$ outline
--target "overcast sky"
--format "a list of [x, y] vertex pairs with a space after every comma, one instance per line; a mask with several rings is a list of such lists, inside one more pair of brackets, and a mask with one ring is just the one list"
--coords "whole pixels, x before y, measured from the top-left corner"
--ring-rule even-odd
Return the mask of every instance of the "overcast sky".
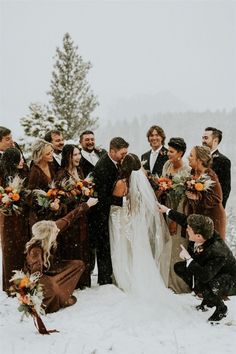
[[62, 39], [66, 31], [70, 33], [84, 60], [90, 60], [93, 66], [89, 76], [89, 82], [100, 103], [98, 113], [102, 119], [107, 119], [117, 101], [123, 98], [127, 100], [137, 96], [148, 95], [155, 95], [163, 91], [172, 93], [189, 108], [200, 110], [232, 109], [236, 104], [236, 3], [232, 1], [201, 1], [144, 1], [140, 2], [130, 1], [14, 1], [0, 1], [1, 38], [0, 36], [1, 76], [0, 84], [1, 92], [0, 123], [12, 128], [19, 125], [19, 119], [27, 113], [30, 102], [48, 103], [48, 92], [56, 46], [62, 46]]

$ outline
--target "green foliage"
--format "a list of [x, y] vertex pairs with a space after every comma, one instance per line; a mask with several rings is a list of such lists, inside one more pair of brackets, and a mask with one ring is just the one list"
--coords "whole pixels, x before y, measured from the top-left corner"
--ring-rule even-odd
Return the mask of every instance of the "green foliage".
[[52, 77], [49, 94], [51, 98], [50, 105], [52, 111], [59, 121], [63, 120], [67, 122], [67, 129], [64, 130], [65, 139], [71, 139], [76, 137], [84, 130], [89, 127], [91, 129], [95, 128], [97, 120], [97, 118], [92, 118], [91, 114], [98, 104], [97, 100], [91, 91], [88, 83], [86, 77], [91, 67], [91, 63], [83, 61], [82, 57], [77, 54], [78, 47], [74, 45], [70, 35], [66, 33], [63, 39], [63, 49], [56, 48], [56, 62], [52, 73]]

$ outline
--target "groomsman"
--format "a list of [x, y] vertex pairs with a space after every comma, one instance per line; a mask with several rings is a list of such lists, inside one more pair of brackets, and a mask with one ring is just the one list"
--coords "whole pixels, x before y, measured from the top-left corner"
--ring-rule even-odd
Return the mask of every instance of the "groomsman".
[[11, 130], [5, 127], [1, 126], [0, 127], [0, 160], [5, 150], [9, 148], [14, 147], [18, 149], [21, 153], [22, 157], [24, 161], [24, 167], [23, 167], [25, 171], [28, 171], [28, 168], [26, 160], [20, 147], [18, 144], [19, 143], [14, 142], [12, 137]]
[[14, 147], [14, 142], [11, 134], [11, 130], [5, 127], [1, 126], [0, 127], [0, 159], [3, 153], [7, 148]]
[[209, 217], [197, 214], [192, 214], [188, 217], [172, 209], [168, 209], [166, 206], [159, 204], [159, 211], [167, 214], [169, 218], [175, 221], [187, 230], [189, 241], [188, 251], [181, 245], [180, 257], [183, 261], [175, 263], [174, 268], [177, 275], [183, 279], [196, 294], [201, 293], [203, 297], [202, 303], [196, 307], [198, 310], [207, 311], [207, 306], [211, 308], [216, 306], [215, 312], [208, 319], [209, 322], [218, 322], [227, 315], [227, 307], [224, 303], [223, 299], [228, 296], [236, 295], [236, 260], [232, 252], [216, 231], [214, 231], [214, 223]]
[[109, 152], [105, 154], [100, 158], [95, 167], [93, 172], [95, 185], [96, 190], [98, 194], [98, 204], [93, 208], [96, 208], [96, 249], [97, 255], [98, 277], [98, 283], [101, 285], [112, 283], [112, 267], [110, 250], [109, 231], [109, 220], [110, 206], [112, 205], [123, 206], [123, 198], [112, 196], [112, 192], [114, 187], [114, 184], [117, 179], [119, 171], [119, 164], [128, 152], [129, 143], [120, 137], [114, 137], [110, 143]]
[[97, 148], [95, 145], [95, 137], [93, 132], [89, 130], [85, 130], [80, 136], [81, 155], [80, 166], [81, 167], [85, 177], [90, 173], [93, 171], [94, 167], [98, 161], [100, 157], [106, 153], [106, 149]]
[[56, 172], [61, 168], [62, 150], [64, 146], [64, 140], [63, 136], [61, 132], [57, 130], [52, 130], [48, 132], [47, 132], [44, 138], [44, 140], [51, 143], [53, 147], [54, 150], [53, 155], [53, 164], [55, 172]]
[[156, 174], [160, 177], [162, 174], [162, 169], [164, 164], [168, 159], [167, 153], [168, 151], [164, 146], [166, 136], [165, 135], [164, 130], [160, 127], [156, 125], [150, 127], [146, 135], [150, 144], [151, 148], [152, 149], [145, 153], [141, 156], [141, 160], [143, 164], [144, 169], [151, 172], [152, 174]]
[[218, 147], [222, 139], [222, 132], [218, 129], [211, 127], [206, 127], [202, 137], [202, 145], [208, 146], [211, 150], [211, 154], [213, 159], [213, 163], [212, 168], [218, 176], [219, 181], [221, 185], [223, 195], [223, 199], [222, 203], [224, 208], [225, 208], [227, 200], [229, 196], [231, 189], [231, 161], [224, 155], [219, 152]]
[[[107, 153], [105, 149], [97, 148], [95, 145], [95, 137], [93, 131], [87, 130], [80, 135], [81, 157], [79, 165], [81, 168], [85, 177], [90, 173], [93, 172], [94, 168], [100, 157]], [[89, 236], [90, 254], [90, 271], [92, 272], [95, 266], [96, 248], [96, 241], [97, 227], [96, 223], [97, 215], [97, 208], [91, 207], [87, 215], [88, 217], [88, 232]]]

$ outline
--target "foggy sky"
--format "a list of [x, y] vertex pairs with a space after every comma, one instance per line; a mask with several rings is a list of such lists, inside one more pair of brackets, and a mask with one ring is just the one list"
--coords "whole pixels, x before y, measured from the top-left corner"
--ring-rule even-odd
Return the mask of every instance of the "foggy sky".
[[[10, 127], [18, 135], [20, 117], [28, 112], [28, 107], [31, 102], [48, 103], [48, 92], [54, 61], [53, 57], [57, 46], [61, 47], [63, 35], [69, 31], [84, 60], [90, 60], [93, 66], [88, 77], [92, 89], [100, 104], [97, 114], [104, 120], [110, 118], [119, 100], [131, 100], [135, 97], [154, 96], [164, 91], [170, 93], [179, 99], [187, 109], [200, 110], [232, 109], [236, 104], [236, 4], [230, 1], [216, 2], [174, 1], [170, 2], [100, 1], [73, 2], [67, 1], [21, 1], [12, 2], [8, 0], [0, 2], [0, 28], [1, 32], [0, 43], [1, 58], [0, 67], [0, 120], [1, 124]], [[144, 113], [140, 107], [140, 115]]]

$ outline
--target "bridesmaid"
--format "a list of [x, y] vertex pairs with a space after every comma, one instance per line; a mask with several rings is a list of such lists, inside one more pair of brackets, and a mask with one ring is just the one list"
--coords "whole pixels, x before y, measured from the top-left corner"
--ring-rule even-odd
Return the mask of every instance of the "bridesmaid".
[[80, 204], [80, 206], [56, 221], [46, 220], [39, 221], [33, 225], [32, 230], [33, 235], [31, 239], [26, 245], [26, 270], [31, 273], [40, 272], [41, 276], [39, 281], [43, 286], [44, 297], [43, 301], [46, 313], [55, 312], [61, 308], [73, 305], [76, 301], [76, 297], [72, 295], [73, 292], [85, 268], [84, 262], [81, 260], [67, 260], [67, 261], [59, 259], [55, 260], [58, 233], [64, 230], [78, 218], [80, 214], [86, 212], [89, 208], [97, 203], [97, 199], [91, 198], [85, 203]]
[[[24, 250], [26, 242], [29, 240], [28, 223], [28, 207], [23, 203], [21, 213], [19, 215], [14, 212], [10, 215], [0, 214], [0, 227], [2, 251], [2, 264], [3, 272], [2, 270], [3, 290], [7, 292], [10, 285], [9, 281], [12, 276], [12, 271], [18, 269], [23, 269], [24, 263]], [[24, 179], [23, 186], [27, 185], [27, 172], [24, 168], [24, 161], [20, 151], [16, 147], [6, 149], [0, 161], [0, 185], [4, 188], [8, 186], [11, 179], [17, 176]]]
[[[55, 173], [53, 167], [53, 151], [52, 144], [45, 141], [41, 139], [38, 139], [32, 148], [32, 162], [29, 175], [29, 184], [28, 186], [30, 190], [39, 189], [46, 191], [49, 189], [49, 185], [53, 180]], [[39, 216], [39, 208], [32, 199], [31, 203], [33, 207], [30, 212], [30, 227], [36, 222], [43, 219], [47, 219], [51, 217], [47, 212], [40, 212]]]
[[[173, 237], [171, 239], [172, 245], [170, 263], [169, 268], [168, 287], [172, 289], [176, 293], [183, 293], [190, 292], [190, 290], [186, 283], [179, 277], [176, 274], [174, 270], [174, 264], [179, 261], [181, 261], [179, 254], [181, 249], [180, 246], [182, 243], [187, 249], [188, 243], [187, 238], [182, 237], [181, 232], [181, 226], [177, 225], [177, 223], [167, 218], [167, 222], [169, 229], [170, 233]], [[185, 175], [190, 175], [190, 168], [187, 163], [183, 162], [183, 157], [186, 150], [186, 144], [183, 138], [177, 137], [172, 137], [168, 143], [168, 161], [164, 164], [162, 172], [162, 176], [172, 178], [178, 174]], [[165, 200], [165, 204], [168, 208], [177, 210], [183, 214], [183, 206], [184, 196], [179, 198], [174, 191], [171, 191], [171, 197], [167, 196]]]
[[214, 183], [210, 188], [204, 191], [196, 193], [190, 192], [191, 191], [186, 192], [187, 202], [186, 209], [187, 207], [187, 216], [193, 213], [200, 214], [210, 217], [213, 220], [215, 229], [220, 235], [222, 239], [225, 239], [226, 225], [226, 216], [225, 211], [222, 204], [222, 190], [217, 176], [215, 172], [210, 168], [212, 161], [211, 152], [209, 148], [205, 146], [196, 146], [192, 148], [188, 159], [190, 167], [192, 168], [192, 175], [197, 178], [207, 175]]
[[[86, 213], [81, 213], [77, 222], [72, 225], [64, 232], [60, 236], [58, 240], [59, 246], [59, 250], [61, 258], [70, 260], [73, 259], [81, 259], [85, 264], [86, 268], [82, 276], [78, 285], [80, 287], [88, 286], [89, 288], [91, 285], [91, 280], [89, 266], [90, 251], [89, 250], [88, 227], [88, 223]], [[63, 179], [67, 179], [71, 178], [74, 182], [78, 182], [79, 180], [84, 178], [81, 168], [79, 166], [81, 156], [79, 148], [75, 145], [70, 144], [66, 144], [63, 148], [62, 153], [61, 168], [57, 174], [56, 179], [59, 186]], [[67, 207], [69, 212], [79, 205], [73, 200]]]

